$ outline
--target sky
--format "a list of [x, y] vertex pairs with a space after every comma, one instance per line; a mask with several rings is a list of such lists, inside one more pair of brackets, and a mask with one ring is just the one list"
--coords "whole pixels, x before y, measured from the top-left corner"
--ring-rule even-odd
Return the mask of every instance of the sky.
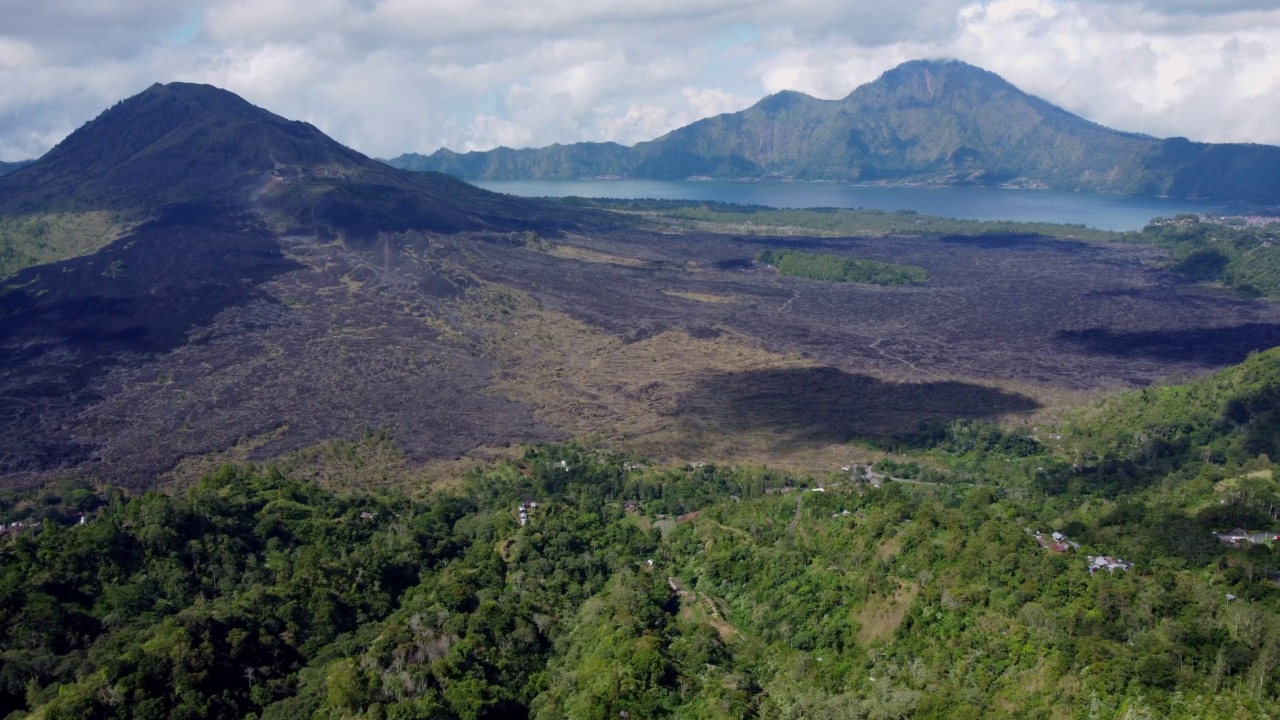
[[625, 0], [0, 0], [0, 161], [37, 157], [107, 107], [160, 81], [214, 83], [280, 115], [310, 122], [341, 142], [377, 158], [447, 147], [458, 151], [609, 140], [632, 145], [706, 116], [743, 109], [771, 92], [796, 90], [827, 99], [840, 98], [904, 60], [952, 57], [992, 70], [1021, 88], [1095, 121], [1122, 130], [1207, 141], [1280, 143], [1280, 0]]

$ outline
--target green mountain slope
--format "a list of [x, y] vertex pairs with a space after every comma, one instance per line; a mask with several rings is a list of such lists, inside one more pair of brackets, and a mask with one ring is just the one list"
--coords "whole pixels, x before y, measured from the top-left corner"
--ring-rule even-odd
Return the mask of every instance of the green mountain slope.
[[611, 144], [582, 144], [531, 150], [499, 150], [461, 155], [442, 150], [430, 156], [404, 155], [389, 162], [399, 168], [445, 171], [468, 179], [575, 178], [614, 175], [656, 179], [781, 177], [811, 180], [996, 184], [1268, 203], [1280, 202], [1280, 181], [1273, 170], [1280, 161], [1280, 148], [1257, 145], [1211, 145], [1178, 139], [1164, 140], [1107, 129], [1025, 93], [994, 74], [957, 61], [911, 61], [893, 69], [839, 101], [823, 101], [795, 92], [776, 93], [743, 111], [705, 119], [629, 149]]
[[1175, 218], [1157, 218], [1141, 231], [1122, 235], [1120, 241], [1164, 247], [1171, 251], [1166, 267], [1195, 280], [1221, 284], [1250, 295], [1280, 300], [1280, 221], [1252, 226], [1240, 220], [1203, 219], [1194, 215], [1182, 215]]
[[31, 161], [8, 162], [0, 161], [0, 176], [6, 175], [30, 164]]
[[1115, 476], [1113, 462], [1126, 466], [1125, 474], [1137, 478], [1159, 476], [1196, 463], [1218, 464], [1230, 468], [1243, 468], [1260, 456], [1280, 457], [1280, 347], [1256, 354], [1240, 364], [1213, 375], [1186, 383], [1119, 395], [1097, 406], [1076, 412], [1069, 426], [1076, 453], [1093, 463], [1108, 466], [1110, 475]]
[[437, 171], [464, 178], [569, 178], [620, 175], [627, 174], [631, 167], [632, 149], [615, 143], [581, 143], [570, 145], [556, 145], [540, 149], [521, 149], [499, 148], [489, 152], [457, 153], [443, 149], [429, 157], [413, 154], [404, 155], [390, 162], [393, 167], [413, 171]]
[[[1280, 455], [1280, 347], [1252, 354], [1242, 363], [1185, 383], [1159, 386], [1112, 395], [1090, 405], [1068, 411], [1060, 426], [1011, 432], [973, 423], [927, 424], [915, 436], [884, 444], [881, 448], [914, 455], [911, 467], [888, 459], [886, 471], [908, 477], [931, 473], [951, 479], [1033, 487], [1054, 497], [1124, 497], [1149, 502], [1165, 511], [1188, 513], [1198, 524], [1194, 531], [1172, 536], [1143, 525], [1142, 512], [1128, 518], [1114, 517], [1112, 525], [1132, 525], [1131, 531], [1193, 555], [1203, 552], [1209, 530], [1248, 526], [1269, 527], [1280, 522], [1271, 458]], [[1117, 350], [1116, 338], [1100, 333], [1086, 340]], [[1142, 541], [1116, 538], [1136, 554]]]

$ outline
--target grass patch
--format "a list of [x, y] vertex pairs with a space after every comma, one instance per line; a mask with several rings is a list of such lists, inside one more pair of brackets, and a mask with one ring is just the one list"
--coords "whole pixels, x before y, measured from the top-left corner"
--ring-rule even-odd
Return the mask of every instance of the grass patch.
[[490, 388], [492, 392], [532, 405], [537, 419], [572, 435], [630, 447], [660, 461], [770, 462], [808, 466], [818, 456], [823, 467], [847, 462], [851, 451], [845, 444], [821, 442], [802, 446], [782, 441], [767, 429], [728, 431], [681, 415], [681, 400], [693, 392], [707, 375], [770, 369], [816, 367], [812, 360], [769, 352], [743, 340], [722, 336], [711, 339], [697, 339], [678, 329], [632, 343], [563, 314], [541, 308], [521, 295], [516, 309], [504, 317], [492, 312], [491, 292], [469, 292], [468, 323], [488, 330], [483, 353], [506, 366]]
[[671, 291], [663, 291], [666, 295], [694, 301], [715, 304], [733, 304], [739, 302], [738, 298], [730, 296], [691, 292]]
[[892, 596], [873, 596], [869, 598], [857, 618], [861, 627], [858, 632], [858, 643], [865, 645], [890, 640], [904, 619], [918, 591], [918, 587], [913, 583], [900, 583], [899, 588]]
[[643, 267], [651, 264], [646, 261], [638, 259], [613, 255], [584, 248], [559, 245], [545, 252], [552, 255], [561, 258], [577, 260], [585, 262], [611, 264], [632, 267]]
[[[519, 451], [514, 448], [478, 448], [462, 458], [421, 463], [411, 462], [388, 432], [378, 430], [370, 430], [354, 437], [331, 439], [272, 458], [269, 462], [283, 473], [335, 491], [369, 490], [395, 487], [403, 491], [417, 492], [458, 486], [468, 473], [497, 461], [514, 457]], [[290, 430], [286, 424], [272, 431], [246, 438], [224, 451], [183, 457], [175, 467], [162, 476], [162, 486], [180, 490], [189, 488], [226, 465], [243, 465], [252, 461], [260, 449], [285, 438]]]
[[[738, 466], [767, 464], [787, 471], [828, 473], [852, 462], [873, 462], [881, 456], [877, 449], [849, 443], [843, 434], [819, 424], [789, 423], [790, 413], [832, 415], [828, 420], [857, 416], [849, 429], [855, 433], [873, 428], [914, 429], [926, 415], [953, 401], [967, 407], [975, 405], [970, 395], [991, 393], [991, 386], [940, 386], [934, 394], [909, 382], [875, 381], [830, 370], [814, 359], [768, 351], [748, 338], [726, 333], [710, 338], [692, 336], [678, 328], [633, 342], [537, 304], [522, 293], [500, 285], [471, 288], [458, 322], [483, 331], [478, 351], [500, 364], [489, 391], [532, 406], [536, 419], [570, 435], [641, 454], [662, 463], [701, 461]], [[812, 399], [823, 393], [840, 397], [826, 402]]]
[[915, 266], [895, 264], [871, 260], [846, 258], [834, 255], [793, 250], [764, 251], [756, 258], [761, 262], [776, 268], [781, 275], [803, 278], [835, 283], [852, 283], [894, 286], [921, 284], [928, 281], [929, 275], [925, 269]]
[[53, 262], [91, 253], [124, 236], [140, 223], [127, 220], [119, 214], [105, 211], [91, 211], [76, 213], [49, 213], [30, 215], [0, 217], [0, 277], [6, 277], [26, 267]]

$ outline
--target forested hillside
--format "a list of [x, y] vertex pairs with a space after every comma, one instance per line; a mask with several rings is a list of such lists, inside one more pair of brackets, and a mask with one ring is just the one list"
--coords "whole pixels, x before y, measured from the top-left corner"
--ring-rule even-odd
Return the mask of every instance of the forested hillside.
[[[868, 474], [860, 467], [816, 479], [745, 467], [654, 468], [578, 445], [541, 446], [470, 474], [460, 486], [411, 495], [401, 490], [336, 491], [262, 467], [227, 467], [188, 490], [132, 496], [71, 486], [7, 498], [0, 509], [4, 521], [46, 519], [43, 528], [7, 529], [0, 552], [0, 715], [16, 717], [714, 718], [1267, 717], [1280, 694], [1280, 566], [1272, 549], [1278, 493], [1272, 469], [1280, 394], [1280, 355], [1269, 351], [1221, 374], [1191, 384], [1129, 393], [1081, 411], [1062, 427], [1017, 434], [967, 422], [929, 427], [897, 444]], [[1260, 537], [1225, 543], [1212, 535], [1238, 526]]]
[[1280, 300], [1280, 221], [1263, 225], [1248, 225], [1243, 222], [1208, 222], [1194, 215], [1182, 215], [1171, 219], [1157, 219], [1141, 231], [1127, 236], [1128, 241], [1157, 245], [1172, 249], [1170, 268], [1193, 279], [1221, 284], [1251, 295]]
[[0, 161], [0, 176], [8, 174], [17, 170], [29, 164], [32, 161], [10, 162]]

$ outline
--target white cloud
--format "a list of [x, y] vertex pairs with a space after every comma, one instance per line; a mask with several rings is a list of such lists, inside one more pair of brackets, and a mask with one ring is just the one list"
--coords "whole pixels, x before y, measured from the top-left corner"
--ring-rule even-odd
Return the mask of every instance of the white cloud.
[[1217, 141], [1280, 142], [1280, 16], [1273, 0], [873, 0], [839, 3], [823, 0], [594, 0], [199, 0], [187, 4], [160, 0], [0, 0], [0, 159], [35, 156], [105, 107], [155, 81], [190, 80], [222, 85], [279, 114], [312, 122], [340, 140], [377, 157], [446, 146], [459, 150], [594, 140], [641, 141], [710, 114], [739, 110], [769, 92], [792, 88], [827, 98], [840, 97], [900, 62], [917, 57], [953, 56], [995, 71], [1021, 87], [1087, 117], [1120, 129]]
[[1179, 28], [1164, 35], [1147, 30], [1158, 21], [1148, 9], [1135, 16], [1101, 3], [1064, 3], [1045, 0], [997, 0], [985, 6], [970, 6], [962, 19], [961, 30], [952, 46], [957, 56], [988, 67], [1024, 89], [1109, 126], [1164, 136], [1183, 135], [1205, 141], [1259, 141], [1280, 143], [1280, 125], [1270, 122], [1260, 129], [1255, 116], [1275, 116], [1280, 104], [1280, 12], [1249, 14], [1248, 22], [1233, 30]]

